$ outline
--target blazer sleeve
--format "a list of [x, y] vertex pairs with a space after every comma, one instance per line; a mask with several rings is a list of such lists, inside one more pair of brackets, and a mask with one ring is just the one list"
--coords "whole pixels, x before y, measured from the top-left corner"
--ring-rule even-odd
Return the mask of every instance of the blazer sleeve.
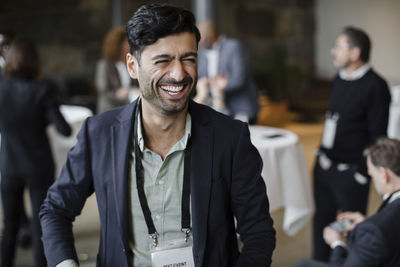
[[78, 262], [77, 256], [75, 248], [72, 227], [72, 223], [76, 216], [80, 214], [83, 207], [88, 196], [93, 193], [93, 185], [90, 165], [88, 137], [87, 129], [88, 119], [84, 123], [81, 130], [78, 135], [78, 142], [76, 146], [70, 150], [65, 164], [59, 177], [48, 190], [47, 196], [43, 203], [39, 214], [42, 228], [42, 239], [46, 257], [48, 262], [48, 266], [54, 266], [66, 259], [73, 259]]
[[332, 252], [330, 259], [329, 266], [336, 267], [343, 266], [341, 267], [361, 266], [365, 267], [382, 266], [382, 264], [389, 255], [389, 251], [385, 243], [384, 237], [383, 235], [377, 226], [371, 223], [366, 222], [358, 225], [357, 227], [351, 235], [352, 240], [351, 241], [349, 251], [346, 258], [346, 253], [344, 252], [344, 248], [336, 247]]
[[234, 154], [232, 176], [231, 200], [232, 206], [237, 222], [237, 230], [243, 243], [243, 247], [238, 261], [236, 265], [237, 267], [241, 266], [245, 267], [252, 266], [270, 266], [271, 262], [272, 253], [275, 247], [275, 232], [272, 219], [269, 213], [269, 204], [266, 192], [266, 186], [261, 176], [262, 166], [262, 160], [257, 150], [252, 144], [250, 140], [250, 135], [247, 124], [243, 124], [235, 153]]

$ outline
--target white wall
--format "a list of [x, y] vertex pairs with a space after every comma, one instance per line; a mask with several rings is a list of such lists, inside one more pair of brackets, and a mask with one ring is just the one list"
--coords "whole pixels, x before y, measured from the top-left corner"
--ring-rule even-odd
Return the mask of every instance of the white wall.
[[372, 46], [370, 62], [378, 73], [385, 77], [390, 85], [400, 84], [400, 0], [317, 0], [316, 5], [316, 58], [317, 76], [324, 78], [330, 78], [334, 75], [336, 71], [332, 64], [332, 59], [329, 51], [333, 47], [335, 39], [343, 27], [350, 25], [362, 28], [369, 34], [372, 42]]

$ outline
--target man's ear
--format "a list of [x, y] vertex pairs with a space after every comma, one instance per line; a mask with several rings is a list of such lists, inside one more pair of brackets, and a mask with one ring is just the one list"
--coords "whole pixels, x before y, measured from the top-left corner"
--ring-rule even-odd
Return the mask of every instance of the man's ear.
[[128, 53], [126, 56], [127, 68], [130, 75], [132, 79], [137, 79], [138, 77], [137, 72], [138, 74], [138, 68], [139, 64], [138, 64], [137, 60], [132, 54]]
[[385, 184], [388, 184], [390, 182], [390, 178], [391, 178], [389, 173], [388, 169], [387, 169], [383, 167], [379, 167], [380, 171], [382, 174], [382, 178]]
[[356, 61], [360, 60], [361, 53], [361, 49], [358, 47], [353, 47], [351, 48], [351, 52], [350, 56], [352, 61]]

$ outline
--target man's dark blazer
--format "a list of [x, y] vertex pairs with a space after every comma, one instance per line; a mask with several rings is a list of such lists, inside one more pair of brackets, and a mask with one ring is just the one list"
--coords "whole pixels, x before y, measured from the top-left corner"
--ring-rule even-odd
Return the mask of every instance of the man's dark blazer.
[[[275, 246], [275, 233], [269, 213], [269, 207], [265, 185], [261, 176], [262, 161], [255, 147], [251, 144], [247, 124], [232, 120], [208, 107], [191, 102], [189, 108], [192, 120], [191, 199], [191, 213], [194, 244], [193, 253], [196, 266], [270, 266], [271, 256]], [[69, 153], [66, 163], [59, 178], [50, 188], [41, 210], [41, 218], [44, 246], [49, 266], [53, 266], [66, 259], [77, 259], [72, 232], [72, 221], [81, 211], [87, 197], [95, 191], [100, 216], [101, 226], [100, 246], [96, 266], [131, 266], [132, 253], [129, 247], [129, 193], [128, 178], [130, 166], [129, 160], [132, 144], [133, 112], [136, 105], [136, 101], [126, 106], [106, 112], [85, 121], [78, 136], [78, 143]], [[244, 244], [241, 254], [239, 254], [235, 229], [234, 216], [237, 220], [237, 230]]]
[[391, 203], [387, 205], [377, 213], [356, 226], [356, 227], [350, 234], [348, 240], [349, 249], [348, 256], [345, 249], [339, 246], [334, 249], [330, 258], [329, 266], [358, 266], [362, 267], [383, 266], [391, 267], [400, 265], [400, 199], [396, 199]]
[[38, 177], [38, 179], [31, 179], [31, 183], [37, 183], [50, 185], [54, 179], [54, 163], [46, 130], [47, 124], [53, 123], [58, 131], [64, 135], [70, 135], [71, 129], [64, 119], [60, 112], [54, 88], [48, 83], [38, 82], [29, 80], [13, 78], [7, 78], [0, 81], [0, 125], [1, 139], [0, 168], [2, 176], [2, 183], [13, 182], [5, 179], [14, 175], [26, 175], [30, 177]]

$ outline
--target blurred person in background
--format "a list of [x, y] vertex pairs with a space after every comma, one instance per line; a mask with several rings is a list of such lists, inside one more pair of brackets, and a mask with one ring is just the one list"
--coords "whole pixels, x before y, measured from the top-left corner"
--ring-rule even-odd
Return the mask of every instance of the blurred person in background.
[[[24, 204], [21, 210], [20, 223], [20, 228], [18, 232], [18, 245], [22, 248], [28, 248], [31, 243], [31, 232], [30, 228], [29, 219], [26, 213]], [[5, 56], [11, 42], [15, 37], [15, 33], [10, 30], [4, 29], [0, 31], [0, 81], [2, 78], [2, 70], [5, 64]], [[1, 132], [0, 134], [0, 146], [1, 144]], [[1, 178], [1, 172], [0, 174], [0, 180]]]
[[124, 105], [129, 103], [129, 95], [132, 84], [133, 86], [133, 81], [128, 73], [125, 61], [126, 61], [125, 57], [129, 52], [129, 46], [126, 32], [123, 27], [118, 27], [110, 30], [107, 34], [103, 42], [102, 55], [102, 59], [97, 63], [95, 77], [95, 84], [98, 91], [97, 112], [98, 113], [120, 106]]
[[332, 85], [328, 110], [326, 114], [324, 129], [319, 150], [316, 158], [314, 170], [314, 197], [316, 208], [313, 224], [313, 258], [318, 260], [325, 261], [329, 260], [330, 248], [323, 239], [323, 229], [336, 218], [337, 212], [356, 211], [366, 214], [370, 180], [367, 171], [366, 162], [362, 151], [369, 145], [374, 143], [379, 136], [386, 136], [388, 123], [389, 107], [391, 99], [389, 89], [385, 80], [374, 71], [369, 63], [371, 44], [369, 37], [363, 30], [352, 27], [346, 27], [341, 34], [337, 37], [335, 45], [331, 52], [334, 65], [339, 68], [339, 72], [334, 79]]
[[5, 55], [13, 38], [14, 38], [14, 34], [12, 31], [4, 29], [0, 29], [0, 79], [2, 79], [2, 70], [5, 64]]
[[54, 180], [54, 163], [48, 138], [46, 132], [46, 126], [52, 122], [60, 133], [68, 137], [71, 133], [71, 129], [60, 112], [55, 95], [54, 88], [50, 88], [47, 83], [38, 81], [40, 73], [40, 64], [38, 51], [34, 43], [26, 39], [18, 37], [11, 42], [7, 52], [3, 73], [3, 78], [0, 82], [0, 121], [1, 143], [0, 154], [1, 194], [4, 226], [3, 227], [1, 245], [1, 267], [9, 267], [14, 265], [17, 235], [23, 202], [23, 193], [26, 186], [28, 188], [32, 213], [31, 226], [34, 261], [36, 267], [46, 266], [46, 261], [41, 240], [41, 231], [38, 214], [40, 206], [46, 195], [47, 190]]
[[201, 39], [199, 43], [198, 62], [198, 73], [199, 77], [195, 101], [204, 104], [208, 104], [221, 112], [246, 122], [253, 123], [256, 121], [257, 114], [259, 110], [258, 95], [257, 89], [251, 75], [248, 57], [244, 47], [238, 40], [224, 36], [219, 34], [215, 22], [211, 20], [207, 20], [197, 25], [201, 34]]

